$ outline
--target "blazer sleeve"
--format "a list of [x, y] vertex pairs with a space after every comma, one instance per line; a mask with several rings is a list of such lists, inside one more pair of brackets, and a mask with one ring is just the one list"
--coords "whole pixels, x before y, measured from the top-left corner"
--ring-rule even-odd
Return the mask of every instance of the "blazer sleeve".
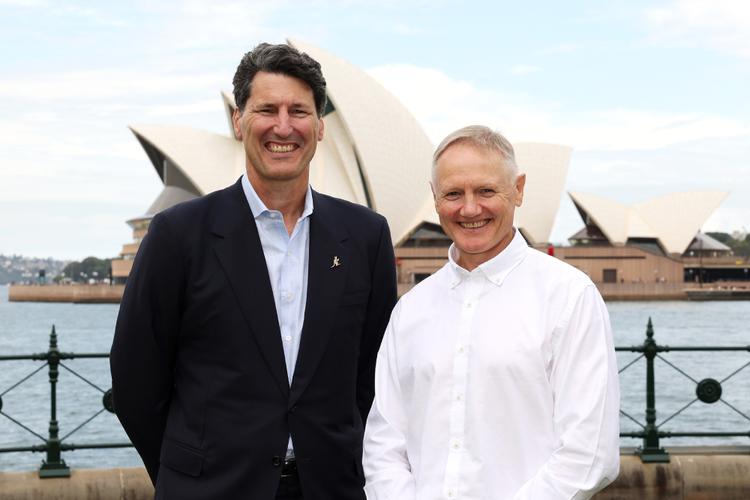
[[172, 391], [175, 354], [180, 325], [184, 285], [182, 258], [176, 250], [175, 240], [167, 219], [161, 214], [154, 217], [140, 246], [121, 301], [110, 358], [113, 397], [116, 414], [141, 457], [152, 481], [156, 483], [161, 445]]
[[375, 364], [378, 351], [393, 308], [397, 298], [395, 258], [388, 225], [383, 217], [381, 224], [374, 262], [371, 266], [372, 284], [361, 343], [358, 364], [357, 395], [357, 403], [363, 423], [365, 423], [374, 397]]

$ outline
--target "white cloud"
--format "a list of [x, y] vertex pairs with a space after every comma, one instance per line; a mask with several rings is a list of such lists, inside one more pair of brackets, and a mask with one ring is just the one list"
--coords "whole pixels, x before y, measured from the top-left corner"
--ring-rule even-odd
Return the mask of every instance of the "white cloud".
[[266, 27], [275, 12], [284, 12], [289, 3], [287, 0], [255, 0], [251, 1], [225, 0], [188, 0], [176, 3], [147, 2], [143, 4], [144, 10], [166, 20], [160, 26], [158, 32], [153, 34], [158, 43], [154, 48], [160, 51], [192, 51], [191, 57], [200, 57], [201, 53], [219, 48], [225, 49], [239, 45], [248, 51], [252, 42], [264, 39], [276, 39], [284, 35]]
[[216, 113], [220, 111], [221, 107], [221, 102], [218, 98], [214, 98], [180, 104], [170, 104], [143, 106], [135, 109], [134, 112], [141, 112], [144, 117], [153, 117], [172, 116], [177, 117], [183, 115], [205, 113]]
[[580, 50], [584, 48], [584, 44], [580, 43], [562, 43], [548, 48], [542, 51], [542, 53], [549, 54], [566, 54], [575, 52]]
[[43, 0], [0, 0], [0, 6], [15, 7], [37, 7], [46, 6], [47, 2]]
[[[604, 109], [592, 112], [571, 114], [570, 126], [556, 125], [557, 132], [570, 143], [582, 149], [613, 150], [622, 150], [639, 149], [654, 150], [682, 143], [707, 139], [750, 135], [750, 125], [733, 119], [696, 113], [672, 113], [647, 110]], [[557, 118], [556, 123], [564, 123], [562, 116]]]
[[[70, 162], [78, 166], [87, 164], [87, 162], [81, 163], [83, 157], [97, 157], [101, 160], [116, 158], [131, 160], [142, 160], [144, 156], [137, 143], [126, 129], [124, 124], [101, 122], [94, 120], [73, 120], [67, 121], [62, 118], [37, 119], [34, 114], [27, 116], [20, 116], [13, 120], [0, 120], [0, 145], [5, 153], [0, 173], [7, 172], [20, 172], [23, 166], [31, 163], [48, 163], [57, 159]], [[89, 160], [92, 165], [97, 164]]]
[[722, 206], [709, 217], [702, 229], [706, 231], [728, 232], [740, 230], [746, 231], [747, 226], [750, 219], [750, 208], [746, 207]]
[[449, 132], [459, 127], [473, 123], [483, 123], [500, 129], [507, 135], [547, 120], [545, 113], [539, 113], [530, 106], [528, 96], [506, 93], [501, 90], [477, 88], [471, 81], [455, 79], [438, 70], [411, 65], [402, 65], [377, 66], [368, 72], [404, 103], [422, 125], [433, 142], [437, 143]]
[[403, 35], [409, 36], [420, 35], [425, 31], [422, 28], [404, 23], [395, 23], [392, 28], [394, 32]]
[[[99, 202], [73, 204], [69, 202], [63, 204], [50, 201], [42, 204], [16, 203], [0, 203], [0, 211], [10, 211], [14, 217], [0, 217], [0, 253], [31, 255], [48, 255], [58, 259], [73, 259], [78, 260], [90, 255], [102, 257], [112, 257], [117, 255], [122, 245], [132, 239], [132, 230], [123, 222], [128, 218], [138, 214], [138, 208]], [[23, 239], [16, 238], [18, 234], [23, 234]]]
[[481, 88], [469, 81], [455, 79], [438, 70], [410, 65], [393, 65], [374, 68], [368, 72], [399, 98], [415, 116], [435, 143], [452, 130], [471, 123], [483, 123], [498, 129], [515, 141], [537, 141], [567, 144], [579, 150], [629, 150], [640, 149], [653, 150], [685, 142], [724, 137], [750, 136], [750, 124], [733, 119], [690, 112], [678, 113], [614, 108], [583, 112], [562, 108], [558, 103], [532, 99], [529, 95], [508, 92], [500, 88]]
[[218, 89], [227, 84], [227, 76], [219, 73], [170, 74], [142, 68], [108, 68], [104, 69], [58, 72], [46, 74], [19, 75], [6, 77], [0, 81], [0, 97], [11, 100], [24, 99], [36, 102], [45, 102], [75, 99], [84, 102], [148, 95], [158, 96], [172, 94], [176, 92], [188, 92], [203, 89]]
[[704, 46], [745, 57], [750, 57], [750, 2], [734, 0], [674, 0], [669, 6], [645, 9], [644, 15], [653, 41], [660, 44], [672, 44], [691, 47]]
[[510, 68], [509, 73], [513, 75], [518, 75], [516, 76], [524, 75], [541, 71], [540, 67], [532, 65], [519, 64], [514, 66]]
[[84, 7], [75, 4], [71, 2], [62, 2], [47, 6], [47, 11], [56, 16], [68, 16], [82, 18], [88, 24], [92, 24], [100, 26], [120, 28], [128, 26], [128, 23], [117, 17], [110, 14], [99, 8], [88, 5]]

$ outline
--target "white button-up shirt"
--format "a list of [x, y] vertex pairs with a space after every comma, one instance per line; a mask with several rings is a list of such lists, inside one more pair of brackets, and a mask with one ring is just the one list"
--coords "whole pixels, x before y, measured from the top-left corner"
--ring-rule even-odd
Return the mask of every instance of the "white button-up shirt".
[[619, 393], [617, 368], [607, 310], [595, 286], [583, 273], [560, 261], [528, 247], [517, 229], [512, 242], [497, 256], [470, 272], [457, 265], [453, 246], [447, 265], [402, 297], [393, 312], [377, 359], [375, 400], [365, 429], [364, 464], [368, 500], [436, 500], [440, 499], [503, 500], [554, 500], [588, 498], [615, 478], [619, 467]]

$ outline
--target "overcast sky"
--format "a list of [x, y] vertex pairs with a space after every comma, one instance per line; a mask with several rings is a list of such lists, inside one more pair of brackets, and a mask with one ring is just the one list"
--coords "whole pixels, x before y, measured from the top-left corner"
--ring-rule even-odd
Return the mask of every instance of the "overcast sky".
[[[513, 141], [544, 141], [574, 147], [565, 190], [597, 193], [628, 204], [679, 190], [726, 190], [732, 192], [703, 228], [733, 232], [750, 225], [750, 2], [734, 0], [474, 2], [422, 1], [129, 1], [116, 2], [33, 0], [0, 0], [0, 253], [72, 259], [115, 256], [132, 235], [124, 220], [142, 214], [161, 190], [161, 182], [127, 125], [134, 123], [185, 125], [228, 134], [219, 90], [231, 90], [231, 79], [241, 55], [261, 41], [281, 42], [288, 37], [316, 45], [366, 70], [407, 105], [434, 143], [455, 128], [471, 123], [484, 123], [504, 132]], [[583, 224], [565, 194], [551, 239], [563, 242]]]

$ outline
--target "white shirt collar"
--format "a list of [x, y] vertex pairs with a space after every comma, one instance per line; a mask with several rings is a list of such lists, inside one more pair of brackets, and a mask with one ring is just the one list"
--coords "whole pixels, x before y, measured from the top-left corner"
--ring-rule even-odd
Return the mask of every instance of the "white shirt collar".
[[[242, 187], [255, 220], [265, 213], [272, 213], [260, 198], [247, 177], [247, 173], [243, 173], [241, 180]], [[303, 211], [300, 217], [300, 220], [305, 218], [313, 213], [313, 200], [310, 186], [308, 183]]]
[[518, 229], [514, 227], [514, 234], [513, 238], [506, 248], [501, 251], [498, 255], [483, 263], [470, 272], [458, 264], [458, 250], [454, 244], [451, 244], [449, 251], [449, 267], [451, 270], [451, 288], [455, 288], [463, 281], [473, 276], [482, 276], [499, 287], [503, 281], [514, 268], [523, 261], [527, 251], [528, 245]]

